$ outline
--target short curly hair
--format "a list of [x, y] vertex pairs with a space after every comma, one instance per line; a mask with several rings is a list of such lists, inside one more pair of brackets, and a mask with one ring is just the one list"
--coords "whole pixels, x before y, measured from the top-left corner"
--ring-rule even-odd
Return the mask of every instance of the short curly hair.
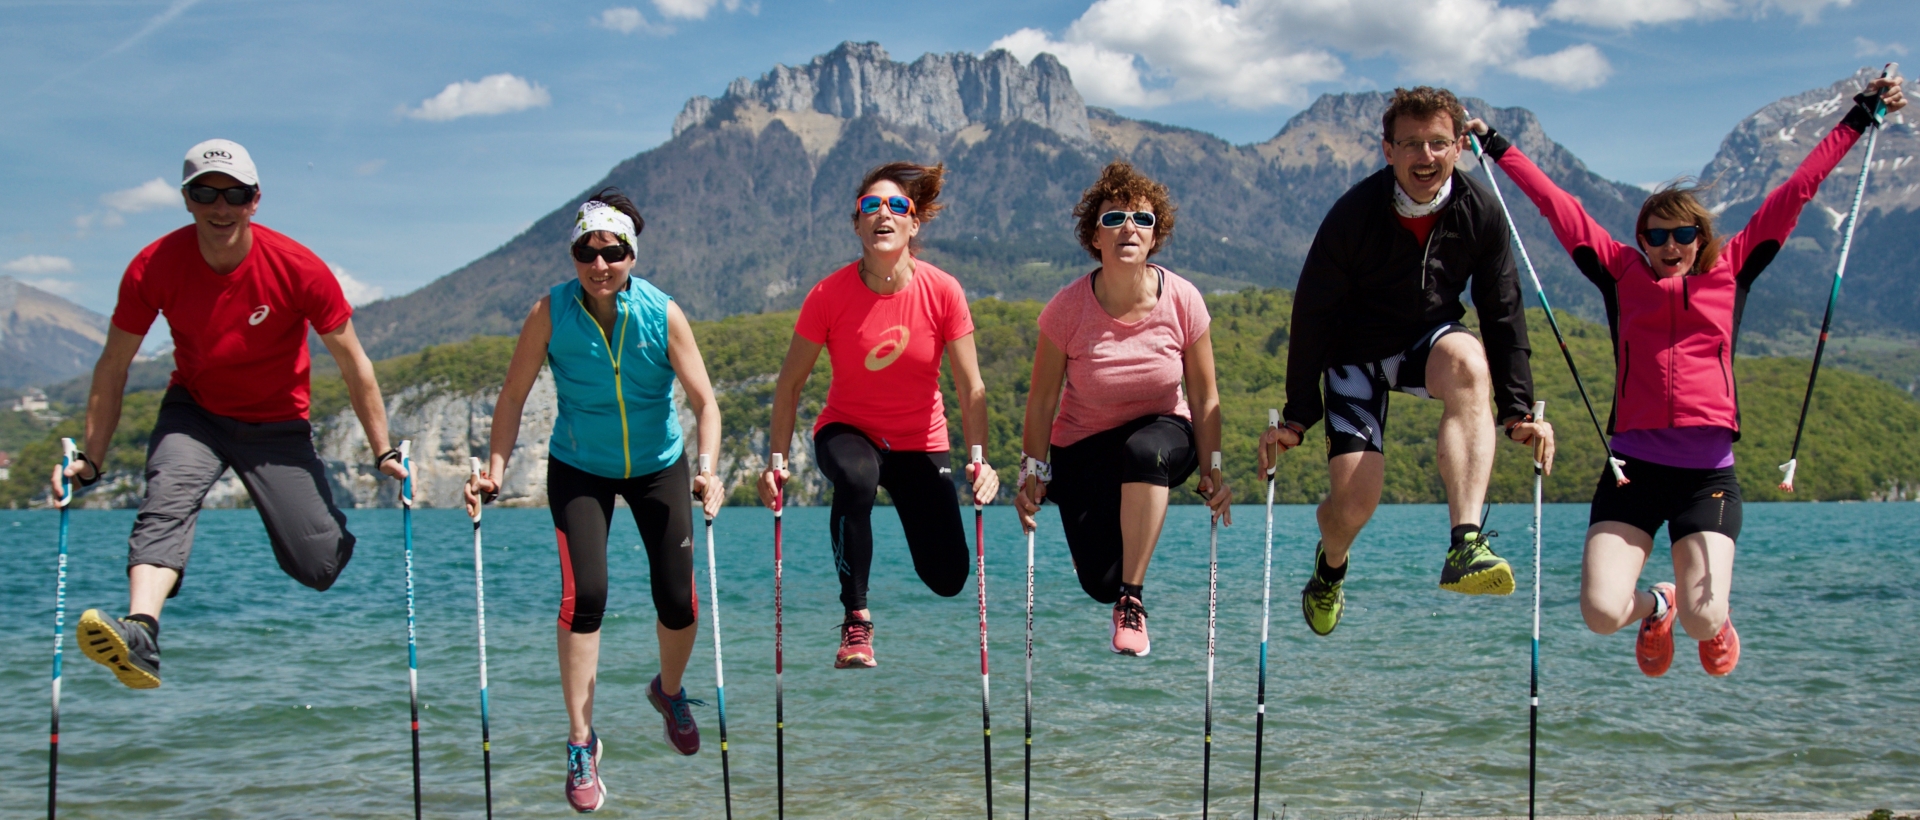
[[1157, 217], [1153, 245], [1149, 250], [1149, 256], [1159, 251], [1171, 238], [1174, 229], [1176, 209], [1165, 186], [1142, 173], [1125, 160], [1114, 160], [1103, 169], [1098, 180], [1084, 192], [1072, 215], [1077, 219], [1076, 238], [1094, 260], [1101, 260], [1101, 255], [1095, 241], [1101, 209], [1104, 203], [1113, 202], [1123, 209], [1144, 201]]
[[1382, 139], [1387, 142], [1395, 141], [1394, 126], [1400, 115], [1421, 120], [1445, 112], [1452, 121], [1455, 139], [1465, 134], [1467, 118], [1466, 112], [1458, 99], [1449, 89], [1419, 86], [1412, 89], [1396, 88], [1388, 107], [1382, 116]]

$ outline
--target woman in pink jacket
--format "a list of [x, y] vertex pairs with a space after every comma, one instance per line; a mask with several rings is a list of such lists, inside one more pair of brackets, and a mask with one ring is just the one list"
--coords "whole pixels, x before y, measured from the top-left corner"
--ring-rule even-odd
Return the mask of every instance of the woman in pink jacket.
[[[1710, 676], [1730, 675], [1739, 660], [1740, 642], [1730, 618], [1728, 601], [1736, 540], [1741, 526], [1741, 491], [1734, 472], [1733, 442], [1740, 436], [1739, 409], [1732, 369], [1739, 322], [1749, 288], [1787, 238], [1819, 186], [1874, 120], [1874, 94], [1893, 112], [1905, 106], [1899, 78], [1875, 80], [1783, 185], [1770, 192], [1744, 229], [1723, 240], [1716, 235], [1712, 214], [1687, 187], [1666, 187], [1644, 202], [1636, 223], [1637, 246], [1615, 241], [1571, 196], [1555, 186], [1526, 156], [1479, 120], [1469, 122], [1490, 155], [1539, 208], [1578, 267], [1605, 295], [1617, 366], [1610, 442], [1632, 483], [1618, 486], [1604, 468], [1591, 507], [1582, 573], [1581, 608], [1587, 626], [1607, 635], [1640, 620], [1635, 659], [1645, 675], [1661, 676], [1672, 664], [1674, 619], [1697, 641], [1700, 663]], [[1661, 524], [1668, 525], [1675, 580], [1636, 589]]]

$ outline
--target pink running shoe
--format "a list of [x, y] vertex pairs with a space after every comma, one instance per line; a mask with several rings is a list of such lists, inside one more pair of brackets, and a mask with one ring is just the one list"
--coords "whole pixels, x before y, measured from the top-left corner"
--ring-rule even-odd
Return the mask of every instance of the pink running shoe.
[[1144, 657], [1150, 653], [1150, 639], [1146, 629], [1147, 612], [1139, 598], [1123, 595], [1114, 606], [1110, 628], [1111, 648], [1116, 654]]
[[1677, 612], [1675, 604], [1676, 585], [1668, 582], [1654, 584], [1652, 592], [1665, 600], [1667, 605], [1664, 617], [1657, 619], [1650, 615], [1642, 621], [1636, 643], [1636, 659], [1642, 672], [1651, 678], [1664, 675], [1670, 667], [1674, 652], [1672, 631]]
[[1729, 617], [1715, 636], [1711, 639], [1698, 644], [1699, 657], [1703, 668], [1710, 676], [1721, 677], [1729, 675], [1737, 665], [1740, 655], [1740, 642], [1739, 637]]
[[578, 813], [591, 813], [602, 807], [608, 793], [598, 773], [598, 763], [603, 753], [603, 745], [594, 733], [586, 745], [567, 744], [568, 760], [568, 775], [565, 790], [570, 806]]
[[660, 678], [657, 674], [648, 686], [647, 695], [649, 701], [665, 720], [665, 733], [667, 741], [679, 754], [689, 756], [698, 753], [700, 746], [700, 737], [690, 707], [696, 705], [706, 705], [701, 701], [687, 697], [683, 687], [675, 696], [668, 696], [661, 687]]
[[839, 628], [843, 633], [834, 664], [835, 668], [871, 668], [877, 666], [877, 662], [872, 644], [873, 640], [874, 625], [870, 620], [860, 619], [850, 614]]

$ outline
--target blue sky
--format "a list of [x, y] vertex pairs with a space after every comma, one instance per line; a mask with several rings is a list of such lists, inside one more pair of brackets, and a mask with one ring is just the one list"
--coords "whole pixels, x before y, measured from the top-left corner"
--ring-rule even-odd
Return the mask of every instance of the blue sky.
[[351, 297], [404, 294], [490, 251], [600, 178], [615, 163], [663, 142], [687, 97], [720, 94], [731, 79], [805, 61], [844, 40], [878, 40], [899, 61], [930, 51], [983, 52], [1001, 43], [1025, 58], [1039, 48], [1061, 54], [1089, 100], [1140, 117], [1206, 130], [1238, 143], [1262, 141], [1320, 93], [1429, 82], [1538, 112], [1549, 133], [1607, 177], [1642, 184], [1700, 170], [1733, 124], [1765, 104], [1920, 48], [1920, 3], [1900, 0], [1110, 0], [876, 4], [829, 0], [648, 0], [427, 3], [266, 2], [262, 0], [0, 0], [1, 136], [10, 159], [1, 165], [0, 273], [43, 285], [99, 312], [110, 312], [120, 271], [141, 247], [188, 220], [174, 189], [186, 147], [216, 135], [246, 144], [261, 167], [264, 197], [258, 220], [293, 235], [347, 274]]

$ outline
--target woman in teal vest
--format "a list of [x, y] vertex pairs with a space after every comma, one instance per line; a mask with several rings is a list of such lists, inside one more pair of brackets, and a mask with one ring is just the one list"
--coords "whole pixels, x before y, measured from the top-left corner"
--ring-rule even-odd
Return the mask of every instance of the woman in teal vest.
[[577, 278], [557, 285], [534, 305], [523, 326], [493, 417], [488, 467], [467, 486], [470, 510], [498, 491], [516, 442], [525, 402], [544, 364], [551, 368], [558, 404], [547, 460], [547, 491], [559, 549], [562, 591], [557, 632], [562, 689], [569, 718], [567, 797], [575, 811], [596, 811], [607, 796], [597, 768], [603, 747], [591, 724], [601, 625], [607, 597], [607, 540], [617, 494], [627, 500], [649, 557], [661, 670], [648, 687], [648, 700], [664, 717], [667, 740], [683, 756], [699, 751], [699, 737], [681, 681], [695, 641], [697, 608], [688, 488], [703, 501], [706, 515], [717, 513], [724, 488], [709, 470], [691, 478], [673, 395], [676, 379], [698, 420], [699, 454], [714, 454], [720, 445], [721, 417], [690, 323], [668, 295], [631, 274], [643, 220], [629, 199], [608, 187], [580, 206], [571, 239]]

